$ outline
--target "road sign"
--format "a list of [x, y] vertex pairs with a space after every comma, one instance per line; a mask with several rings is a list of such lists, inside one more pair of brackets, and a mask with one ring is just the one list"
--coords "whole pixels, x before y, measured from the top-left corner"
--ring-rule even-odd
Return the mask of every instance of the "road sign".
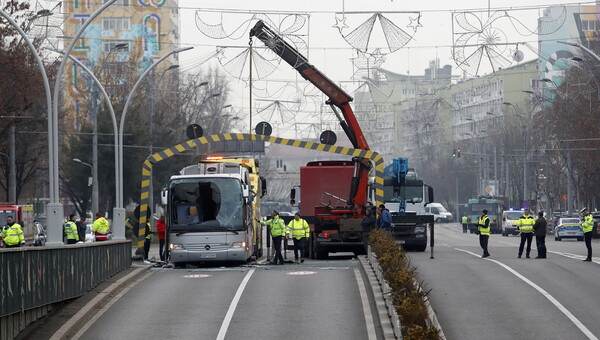
[[255, 130], [256, 134], [260, 135], [269, 136], [271, 135], [272, 131], [272, 127], [268, 122], [264, 122], [264, 121], [257, 124]]
[[186, 136], [190, 139], [195, 139], [203, 136], [203, 130], [201, 126], [197, 124], [190, 124], [186, 129]]

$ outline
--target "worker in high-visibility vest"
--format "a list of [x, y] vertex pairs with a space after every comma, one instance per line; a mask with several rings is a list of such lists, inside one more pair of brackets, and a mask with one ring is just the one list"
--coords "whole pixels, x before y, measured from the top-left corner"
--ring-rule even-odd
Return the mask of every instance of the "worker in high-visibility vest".
[[527, 242], [526, 253], [526, 258], [530, 258], [531, 245], [534, 233], [534, 228], [535, 220], [531, 214], [530, 210], [526, 209], [523, 216], [521, 216], [519, 220], [517, 225], [521, 238], [518, 254], [518, 258], [521, 258], [525, 242]]
[[478, 221], [478, 226], [480, 245], [483, 249], [483, 253], [482, 258], [490, 256], [488, 249], [488, 244], [490, 233], [490, 221], [487, 215], [488, 211], [484, 209], [481, 216]]
[[64, 231], [66, 235], [67, 239], [67, 244], [76, 244], [79, 240], [79, 235], [77, 226], [75, 222], [76, 219], [75, 214], [70, 214], [69, 217], [69, 221], [66, 222], [64, 226]]
[[284, 259], [281, 250], [282, 240], [286, 232], [286, 227], [284, 221], [279, 217], [279, 213], [276, 211], [271, 212], [271, 220], [263, 221], [256, 219], [256, 221], [263, 225], [267, 225], [270, 227], [270, 231], [275, 251], [275, 255], [273, 261], [268, 264], [277, 264], [284, 265]]
[[593, 224], [594, 226], [593, 218], [588, 209], [584, 208], [579, 211], [582, 216], [582, 228], [584, 233], [584, 237], [585, 243], [587, 250], [587, 257], [583, 261], [589, 262], [592, 261], [592, 248], [591, 244], [592, 234]]
[[2, 230], [2, 238], [6, 248], [17, 247], [21, 247], [25, 246], [25, 241], [23, 231], [21, 226], [17, 223], [15, 223], [13, 216], [7, 216], [7, 225]]
[[148, 257], [151, 244], [152, 236], [153, 232], [151, 230], [151, 226], [150, 222], [147, 222], [146, 224], [144, 242], [144, 260], [148, 260]]
[[110, 224], [103, 216], [100, 212], [96, 213], [96, 219], [93, 224], [92, 229], [93, 232], [94, 230], [96, 241], [104, 241], [108, 240], [108, 239]]
[[[310, 235], [310, 231], [308, 223], [303, 219], [301, 218], [299, 213], [295, 213], [294, 219], [290, 221], [285, 232], [293, 238], [294, 245], [294, 249], [295, 263], [302, 263], [304, 262], [305, 246], [306, 240], [308, 240]], [[301, 261], [299, 262], [299, 256]], [[300, 257], [298, 254], [300, 252]]]
[[468, 225], [468, 216], [464, 215], [463, 217], [462, 215], [462, 223], [463, 233], [467, 233]]

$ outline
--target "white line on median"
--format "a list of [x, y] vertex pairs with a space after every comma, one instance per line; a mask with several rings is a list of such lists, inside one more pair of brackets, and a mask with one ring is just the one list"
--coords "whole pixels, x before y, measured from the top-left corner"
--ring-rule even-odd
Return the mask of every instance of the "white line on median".
[[239, 301], [247, 283], [254, 272], [256, 268], [252, 268], [246, 275], [242, 281], [231, 303], [227, 312], [224, 320], [217, 336], [217, 340], [222, 340], [224, 339], [236, 308]]
[[354, 269], [354, 273], [357, 281], [363, 309], [363, 313], [365, 316], [366, 327], [369, 340], [375, 340], [376, 338], [375, 328], [371, 310], [369, 301], [367, 296], [365, 287], [365, 283], [358, 269]]
[[[487, 258], [485, 260], [493, 262], [501, 266], [523, 281], [528, 284], [539, 292], [545, 297], [553, 304], [564, 314], [586, 335], [588, 339], [595, 340], [599, 340], [588, 328], [584, 326], [582, 322], [578, 320], [575, 316], [554, 297], [542, 288], [513, 269], [507, 265], [499, 261]], [[466, 253], [470, 254], [476, 257], [480, 257], [480, 256], [470, 251], [465, 250], [457, 248], [453, 249]]]

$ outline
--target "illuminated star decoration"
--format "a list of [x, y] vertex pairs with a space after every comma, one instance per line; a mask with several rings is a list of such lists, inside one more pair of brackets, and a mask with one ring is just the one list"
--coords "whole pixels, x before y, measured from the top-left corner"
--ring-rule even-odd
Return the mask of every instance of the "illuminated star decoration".
[[417, 18], [409, 17], [410, 23], [405, 27], [409, 28], [413, 28], [413, 31], [416, 32], [419, 27], [422, 27], [422, 25], [420, 22], [421, 15], [420, 12]]
[[340, 33], [341, 34], [344, 28], [349, 28], [349, 27], [346, 23], [346, 18], [344, 15], [342, 18], [338, 18], [338, 17], [335, 18], [336, 22], [336, 24], [331, 27], [336, 28], [337, 28]]
[[374, 64], [378, 67], [382, 65], [385, 61], [385, 55], [387, 54], [382, 53], [380, 48], [376, 48], [373, 53], [369, 54], [374, 58]]

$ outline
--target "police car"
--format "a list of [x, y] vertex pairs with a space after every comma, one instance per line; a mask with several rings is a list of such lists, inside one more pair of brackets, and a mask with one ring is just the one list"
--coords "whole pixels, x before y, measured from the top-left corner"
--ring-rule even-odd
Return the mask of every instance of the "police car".
[[564, 238], [575, 238], [579, 241], [584, 241], [584, 235], [583, 230], [581, 226], [581, 222], [580, 218], [567, 217], [569, 218], [560, 218], [557, 225], [554, 230], [555, 240], [560, 241]]

